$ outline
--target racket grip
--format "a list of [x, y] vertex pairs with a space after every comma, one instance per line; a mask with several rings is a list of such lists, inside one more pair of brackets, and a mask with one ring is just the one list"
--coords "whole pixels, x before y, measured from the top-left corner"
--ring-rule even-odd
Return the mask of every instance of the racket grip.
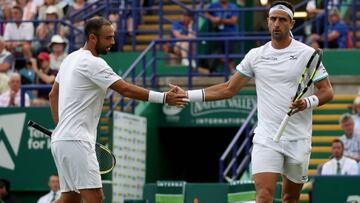
[[29, 126], [34, 128], [47, 135], [50, 136], [52, 135], [52, 132], [45, 128], [39, 124], [31, 120], [29, 120], [27, 124]]
[[286, 126], [290, 117], [287, 113], [286, 115], [282, 121], [281, 124], [273, 138], [273, 141], [277, 143], [279, 142], [280, 138], [281, 137]]

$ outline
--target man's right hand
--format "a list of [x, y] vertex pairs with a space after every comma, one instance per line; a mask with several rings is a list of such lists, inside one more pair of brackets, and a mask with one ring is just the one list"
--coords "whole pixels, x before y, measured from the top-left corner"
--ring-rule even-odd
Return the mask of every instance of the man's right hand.
[[169, 85], [171, 89], [166, 93], [166, 103], [169, 103], [167, 104], [172, 105], [183, 108], [188, 104], [189, 100], [187, 96], [187, 95], [186, 91], [181, 88], [180, 87], [175, 85], [169, 84]]

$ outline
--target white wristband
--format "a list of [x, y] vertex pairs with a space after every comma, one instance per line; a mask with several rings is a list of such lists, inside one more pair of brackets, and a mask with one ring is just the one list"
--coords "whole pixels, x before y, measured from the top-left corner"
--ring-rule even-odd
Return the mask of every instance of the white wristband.
[[187, 91], [188, 99], [189, 97], [190, 102], [205, 101], [205, 93], [204, 89], [199, 89], [201, 90], [191, 90]]
[[306, 102], [307, 105], [306, 108], [316, 108], [319, 104], [319, 100], [317, 96], [316, 95], [312, 95], [306, 98], [304, 98]]
[[166, 98], [166, 94], [162, 92], [151, 91], [150, 89], [149, 94], [148, 101], [154, 103], [165, 103]]

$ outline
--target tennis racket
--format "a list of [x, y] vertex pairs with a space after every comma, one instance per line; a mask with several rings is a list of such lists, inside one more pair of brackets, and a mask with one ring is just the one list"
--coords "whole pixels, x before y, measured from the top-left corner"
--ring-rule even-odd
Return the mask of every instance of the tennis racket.
[[[316, 49], [312, 54], [299, 80], [299, 82], [295, 96], [293, 98], [292, 102], [295, 102], [301, 100], [303, 95], [304, 95], [312, 84], [317, 70], [319, 67], [321, 63], [322, 56], [322, 52], [320, 49]], [[285, 129], [289, 120], [290, 116], [294, 114], [294, 109], [289, 109], [287, 113], [281, 123], [280, 126], [277, 131], [273, 138], [274, 142], [279, 142], [281, 136], [282, 136], [283, 132]]]
[[[112, 171], [113, 168], [115, 167], [116, 161], [114, 154], [106, 147], [105, 146], [98, 143], [96, 143], [95, 148], [95, 150], [97, 158], [99, 165], [100, 170], [100, 174], [106, 174]], [[31, 120], [29, 120], [27, 124], [29, 126], [34, 128], [47, 135], [51, 137], [52, 133], [52, 132], [39, 124]]]

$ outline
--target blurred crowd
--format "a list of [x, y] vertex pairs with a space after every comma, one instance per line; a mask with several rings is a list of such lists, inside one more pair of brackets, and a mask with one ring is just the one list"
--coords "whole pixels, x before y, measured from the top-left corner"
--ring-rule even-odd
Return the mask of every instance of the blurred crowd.
[[[74, 30], [83, 31], [84, 22], [87, 12], [81, 12], [91, 4], [99, 0], [0, 0], [0, 32], [0, 84], [1, 106], [19, 106], [21, 94], [18, 86], [25, 84], [52, 84], [62, 61], [70, 51], [70, 36], [73, 50], [80, 48], [85, 44], [83, 34], [74, 34]], [[226, 54], [225, 57], [212, 58], [204, 60], [196, 60], [196, 41], [191, 42], [187, 41], [193, 39], [198, 35], [195, 21], [196, 13], [184, 12], [179, 19], [172, 21], [169, 38], [173, 40], [167, 44], [167, 51], [179, 58], [182, 65], [192, 67], [206, 67], [210, 73], [225, 69], [230, 73], [234, 72], [237, 61], [229, 56], [239, 53], [239, 47], [235, 41], [210, 41], [207, 52], [212, 55]], [[327, 31], [324, 30], [325, 14], [324, 6], [313, 0], [309, 0], [306, 7], [308, 24], [304, 32], [305, 42], [315, 48], [327, 46], [331, 48], [351, 48], [351, 33], [348, 28], [349, 23], [346, 19], [348, 9], [343, 9], [338, 0], [330, 0], [327, 8], [328, 18]], [[235, 36], [239, 29], [239, 14], [237, 9], [245, 5], [229, 0], [221, 0], [215, 2], [208, 1], [204, 8], [209, 10], [202, 15], [206, 20], [210, 32], [222, 37]], [[120, 9], [115, 12], [111, 11], [109, 17], [115, 27], [119, 26], [120, 15], [126, 16], [124, 31], [128, 37], [138, 34], [137, 28], [141, 14], [154, 14], [154, 4], [159, 2], [155, 0], [140, 0], [136, 1], [124, 0], [118, 0], [113, 6]], [[35, 91], [28, 91], [25, 95], [25, 105], [40, 106], [47, 105], [49, 88]], [[267, 31], [266, 20], [259, 16], [260, 12], [254, 12], [254, 31]], [[131, 11], [133, 5], [141, 7], [143, 11]], [[263, 6], [259, 1], [254, 0], [254, 5]], [[262, 24], [258, 25], [256, 19], [261, 19]], [[140, 17], [133, 19], [134, 14]]]

